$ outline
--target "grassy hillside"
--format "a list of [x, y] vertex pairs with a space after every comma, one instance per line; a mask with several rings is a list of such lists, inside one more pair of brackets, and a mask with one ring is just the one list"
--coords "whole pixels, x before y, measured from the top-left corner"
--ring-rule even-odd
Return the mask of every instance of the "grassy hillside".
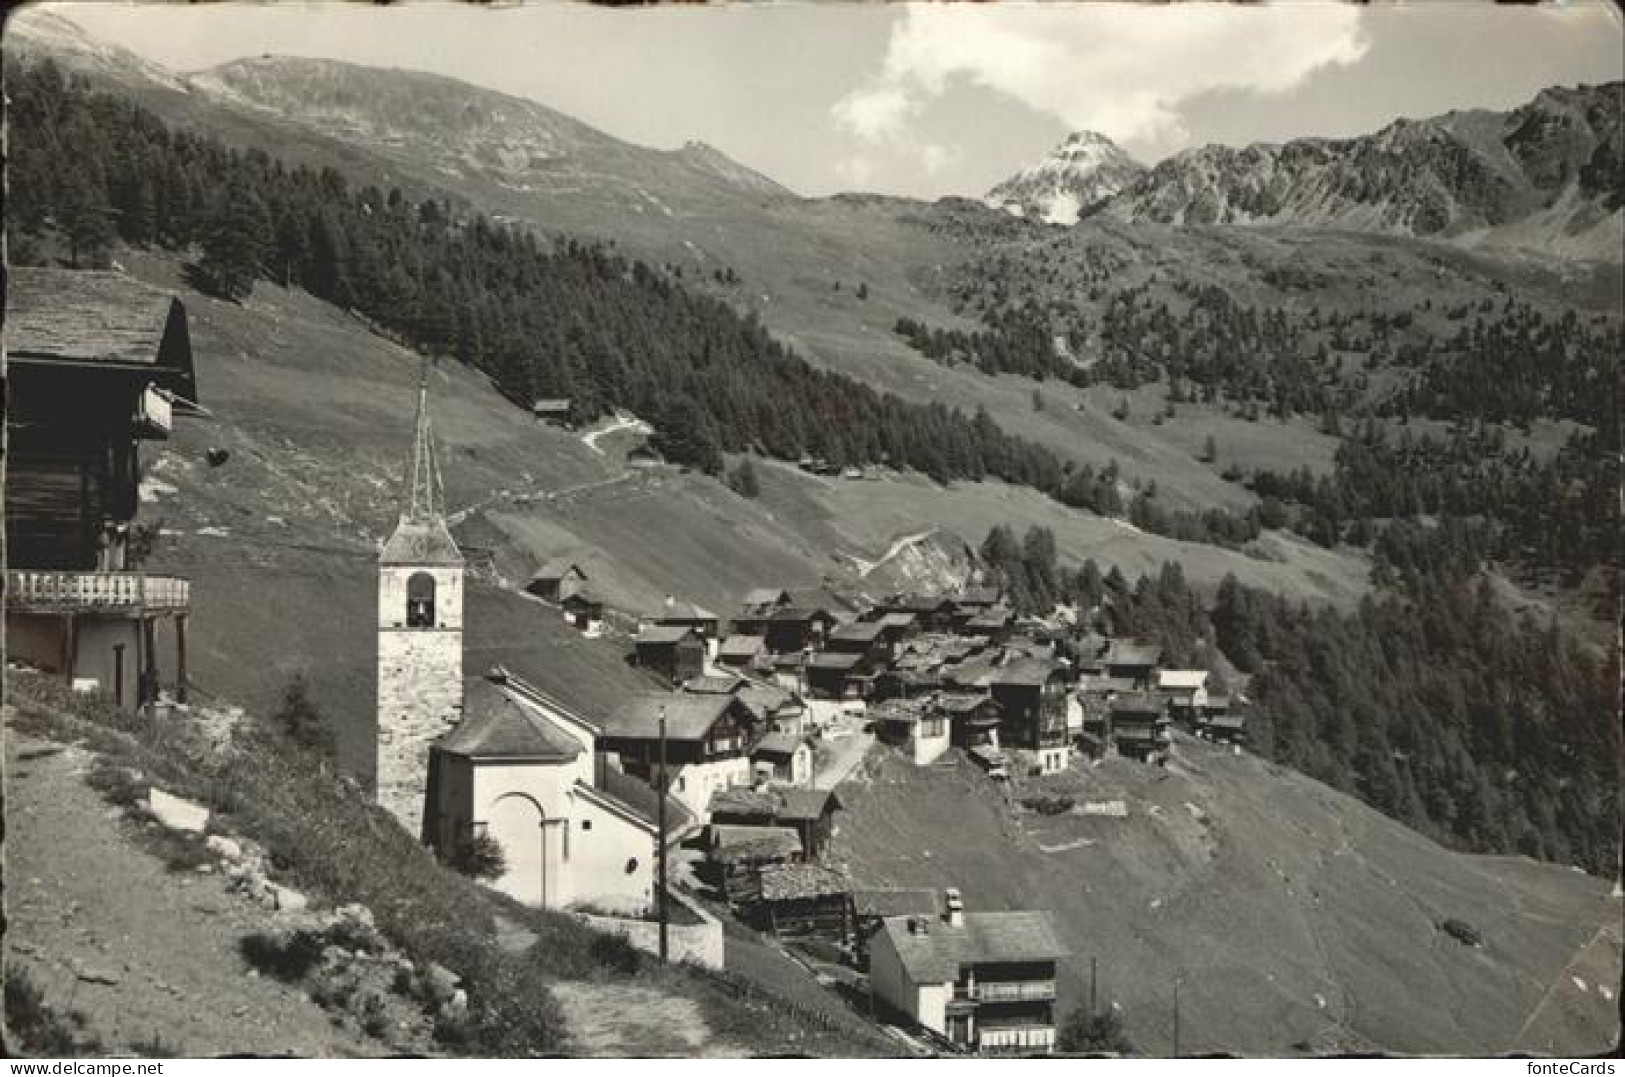
[[[914, 769], [889, 752], [872, 758], [865, 772], [840, 788], [846, 806], [833, 854], [848, 861], [859, 886], [959, 886], [970, 909], [1045, 908], [1053, 910], [1071, 952], [1064, 964], [1063, 1005], [1086, 1003], [1090, 957], [1097, 959], [1102, 996], [1121, 1004], [1129, 1037], [1145, 1052], [1171, 1051], [1173, 982], [1180, 977], [1181, 1050], [1270, 1054], [1376, 1048], [1394, 1052], [1487, 1054], [1522, 1050], [1573, 1056], [1604, 1050], [1618, 1038], [1618, 1006], [1597, 989], [1617, 986], [1621, 969], [1620, 898], [1603, 879], [1527, 860], [1452, 854], [1370, 809], [1307, 778], [1253, 757], [1182, 739], [1168, 771], [1118, 760], [1019, 785], [1012, 805], [968, 762]], [[1079, 803], [1122, 801], [1127, 817], [1032, 814], [1018, 800], [1042, 792], [1070, 796]], [[1482, 932], [1482, 948], [1467, 947], [1439, 929], [1445, 919], [1461, 920]]]
[[[1267, 534], [1249, 554], [1155, 538], [1024, 490], [990, 482], [941, 488], [919, 477], [891, 475], [878, 481], [826, 479], [760, 461], [763, 496], [747, 500], [705, 476], [665, 468], [630, 474], [624, 466], [625, 435], [611, 435], [590, 448], [579, 435], [539, 424], [501, 397], [484, 377], [454, 362], [431, 372], [432, 405], [450, 507], [470, 553], [490, 552], [497, 574], [484, 574], [469, 591], [467, 673], [501, 663], [591, 710], [648, 683], [624, 662], [625, 637], [586, 640], [565, 627], [554, 612], [511, 591], [546, 557], [579, 557], [613, 609], [652, 610], [669, 594], [729, 613], [745, 590], [766, 583], [813, 585], [825, 577], [875, 595], [902, 585], [932, 586], [964, 576], [964, 546], [978, 544], [995, 523], [1043, 524], [1055, 530], [1063, 553], [1118, 565], [1131, 577], [1169, 558], [1183, 560], [1192, 581], [1212, 585], [1228, 571], [1247, 582], [1342, 602], [1364, 593], [1364, 560]], [[374, 707], [374, 551], [395, 520], [421, 358], [375, 334], [365, 324], [301, 293], [263, 284], [240, 306], [193, 292], [174, 259], [124, 251], [118, 259], [135, 276], [181, 293], [188, 305], [201, 397], [212, 417], [182, 422], [173, 440], [146, 453], [143, 517], [164, 526], [154, 562], [192, 575], [195, 605], [189, 662], [202, 688], [247, 706], [266, 707], [297, 669], [311, 673], [319, 702], [334, 716], [348, 761], [365, 768]], [[937, 529], [922, 552], [901, 555], [863, 575], [899, 538]], [[204, 458], [210, 447], [229, 451], [227, 463], [212, 468]]]

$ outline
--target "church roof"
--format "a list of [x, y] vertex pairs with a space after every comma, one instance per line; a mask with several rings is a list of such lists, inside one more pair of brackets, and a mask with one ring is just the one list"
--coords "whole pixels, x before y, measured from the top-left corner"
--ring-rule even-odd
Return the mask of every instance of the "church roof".
[[582, 753], [580, 742], [513, 698], [499, 686], [484, 677], [472, 678], [467, 684], [464, 697], [464, 718], [437, 743], [441, 751], [475, 759], [522, 759], [530, 761], [569, 762]]
[[379, 563], [402, 565], [460, 565], [464, 562], [460, 550], [445, 525], [443, 519], [437, 516], [426, 520], [401, 519], [396, 528], [381, 550]]

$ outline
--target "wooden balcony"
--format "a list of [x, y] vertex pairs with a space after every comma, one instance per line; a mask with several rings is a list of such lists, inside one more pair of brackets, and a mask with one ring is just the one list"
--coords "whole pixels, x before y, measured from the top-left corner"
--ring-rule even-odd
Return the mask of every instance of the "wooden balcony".
[[973, 985], [971, 993], [978, 1002], [1010, 1002], [1051, 1001], [1056, 998], [1056, 986], [1054, 980], [1040, 981], [990, 982], [979, 981]]
[[9, 570], [5, 576], [5, 604], [8, 609], [30, 612], [71, 613], [89, 613], [98, 612], [166, 614], [187, 612], [189, 608], [189, 580], [183, 577], [132, 572], [25, 570]]

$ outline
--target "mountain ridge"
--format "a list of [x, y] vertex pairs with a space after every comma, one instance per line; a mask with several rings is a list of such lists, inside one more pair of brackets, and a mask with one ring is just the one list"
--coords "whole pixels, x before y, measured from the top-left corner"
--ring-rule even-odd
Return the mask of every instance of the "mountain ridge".
[[983, 199], [990, 207], [1003, 209], [1014, 215], [1069, 226], [1137, 181], [1147, 169], [1105, 136], [1088, 130], [1070, 134], [1067, 139], [1036, 164], [1014, 174], [990, 189]]

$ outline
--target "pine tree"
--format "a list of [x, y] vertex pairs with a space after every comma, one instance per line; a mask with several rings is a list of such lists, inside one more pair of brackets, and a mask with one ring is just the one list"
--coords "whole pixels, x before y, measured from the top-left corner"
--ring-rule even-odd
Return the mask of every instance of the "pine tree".
[[220, 297], [235, 301], [250, 296], [256, 278], [264, 271], [264, 264], [272, 248], [272, 225], [264, 204], [255, 193], [242, 187], [232, 189], [222, 204], [203, 240], [203, 254], [198, 268]]

